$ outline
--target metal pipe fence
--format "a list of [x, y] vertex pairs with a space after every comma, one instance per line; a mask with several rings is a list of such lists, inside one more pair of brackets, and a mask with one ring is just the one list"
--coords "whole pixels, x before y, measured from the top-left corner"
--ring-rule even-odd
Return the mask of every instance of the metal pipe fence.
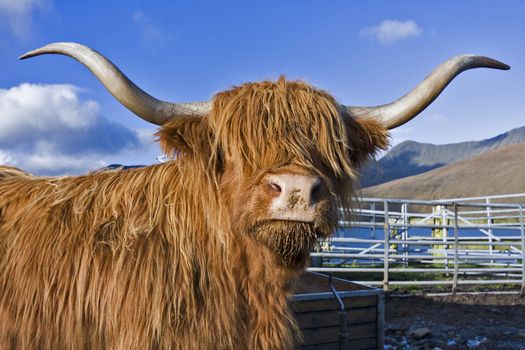
[[351, 218], [340, 222], [340, 228], [335, 236], [319, 243], [315, 252], [311, 253], [310, 271], [353, 274], [357, 280], [361, 276], [367, 276], [358, 283], [383, 286], [384, 291], [395, 285], [449, 285], [454, 294], [460, 285], [521, 285], [521, 292], [525, 295], [525, 224], [524, 220], [525, 194], [517, 194], [482, 197], [459, 198], [435, 201], [363, 198]]

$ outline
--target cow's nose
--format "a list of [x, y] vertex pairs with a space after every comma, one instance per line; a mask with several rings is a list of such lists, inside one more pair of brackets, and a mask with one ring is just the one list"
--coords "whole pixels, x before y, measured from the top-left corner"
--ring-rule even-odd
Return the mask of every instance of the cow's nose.
[[271, 174], [266, 177], [266, 181], [269, 191], [274, 195], [271, 201], [269, 209], [270, 219], [308, 222], [313, 222], [316, 214], [316, 207], [321, 197], [323, 182], [319, 177], [290, 174]]

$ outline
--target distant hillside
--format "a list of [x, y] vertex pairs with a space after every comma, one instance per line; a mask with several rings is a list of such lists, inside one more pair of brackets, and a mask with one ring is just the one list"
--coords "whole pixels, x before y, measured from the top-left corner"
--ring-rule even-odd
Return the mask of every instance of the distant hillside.
[[453, 163], [425, 173], [396, 180], [376, 186], [363, 189], [363, 196], [370, 197], [416, 199], [436, 199], [518, 193], [525, 193], [525, 141], [517, 144], [499, 148], [479, 155], [469, 159]]
[[383, 157], [378, 162], [373, 162], [362, 172], [361, 181], [361, 185], [363, 188], [414, 175], [423, 173], [457, 161], [464, 160], [479, 154], [509, 145], [519, 143], [525, 141], [525, 127], [521, 127], [489, 139], [480, 141], [474, 141], [451, 144], [439, 145], [419, 143], [412, 141], [406, 141], [394, 147]]

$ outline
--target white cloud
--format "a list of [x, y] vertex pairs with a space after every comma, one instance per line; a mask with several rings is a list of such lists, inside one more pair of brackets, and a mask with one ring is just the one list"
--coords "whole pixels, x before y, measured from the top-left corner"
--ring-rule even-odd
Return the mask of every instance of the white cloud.
[[149, 50], [156, 50], [161, 48], [165, 46], [172, 40], [171, 36], [165, 33], [160, 29], [158, 27], [150, 17], [140, 11], [135, 11], [132, 15], [132, 21], [137, 27], [139, 31], [140, 35], [140, 41], [142, 46]]
[[441, 114], [435, 113], [428, 115], [423, 118], [427, 121], [435, 123], [439, 123], [444, 122], [448, 120], [448, 118]]
[[0, 21], [6, 24], [10, 32], [18, 38], [21, 39], [26, 38], [31, 29], [33, 13], [36, 11], [41, 10], [49, 5], [49, 0], [0, 0]]
[[392, 147], [402, 142], [413, 139], [414, 134], [415, 136], [416, 129], [412, 126], [403, 125], [403, 126], [398, 127], [390, 131], [391, 139], [391, 145]]
[[39, 85], [26, 83], [9, 89], [0, 89], [0, 164], [10, 164], [37, 174], [47, 174], [51, 175], [80, 173], [106, 165], [105, 158], [120, 152], [124, 153], [131, 149], [140, 150], [144, 149], [144, 144], [137, 132], [107, 119], [101, 114], [99, 105], [95, 101], [83, 100], [79, 97], [80, 89], [72, 85]]
[[401, 21], [397, 20], [385, 20], [376, 26], [363, 29], [360, 33], [361, 37], [376, 39], [382, 46], [388, 46], [398, 41], [419, 36], [423, 32], [422, 28], [418, 26], [416, 22], [412, 20]]
[[17, 166], [18, 166], [25, 170], [33, 170], [29, 172], [41, 174], [48, 174], [52, 175], [63, 174], [72, 174], [85, 173], [86, 171], [99, 169], [108, 165], [107, 161], [99, 159], [98, 155], [92, 155], [80, 158], [68, 155], [60, 154], [55, 154], [39, 151], [38, 153], [29, 155], [26, 157], [22, 157], [18, 154]]
[[12, 160], [12, 158], [6, 153], [0, 150], [0, 164], [7, 164], [11, 162]]
[[154, 135], [158, 128], [157, 126], [153, 126], [149, 128], [139, 128], [135, 129], [140, 139], [145, 143], [151, 143], [156, 141], [157, 137]]

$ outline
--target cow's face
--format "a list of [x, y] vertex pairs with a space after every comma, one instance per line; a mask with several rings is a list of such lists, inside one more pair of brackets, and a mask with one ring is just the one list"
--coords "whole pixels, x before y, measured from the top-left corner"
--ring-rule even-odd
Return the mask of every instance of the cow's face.
[[277, 82], [264, 82], [247, 84], [219, 94], [214, 98], [212, 112], [204, 117], [181, 118], [165, 124], [159, 131], [159, 139], [166, 152], [172, 154], [180, 153], [195, 157], [204, 157], [211, 164], [218, 180], [222, 201], [229, 211], [234, 232], [251, 236], [274, 252], [283, 264], [293, 267], [300, 267], [305, 263], [310, 249], [317, 238], [326, 237], [336, 229], [338, 217], [337, 206], [347, 207], [352, 193], [352, 184], [360, 164], [377, 150], [387, 147], [387, 132], [375, 122], [358, 122], [344, 112], [330, 95], [301, 82], [287, 82], [282, 78]]

